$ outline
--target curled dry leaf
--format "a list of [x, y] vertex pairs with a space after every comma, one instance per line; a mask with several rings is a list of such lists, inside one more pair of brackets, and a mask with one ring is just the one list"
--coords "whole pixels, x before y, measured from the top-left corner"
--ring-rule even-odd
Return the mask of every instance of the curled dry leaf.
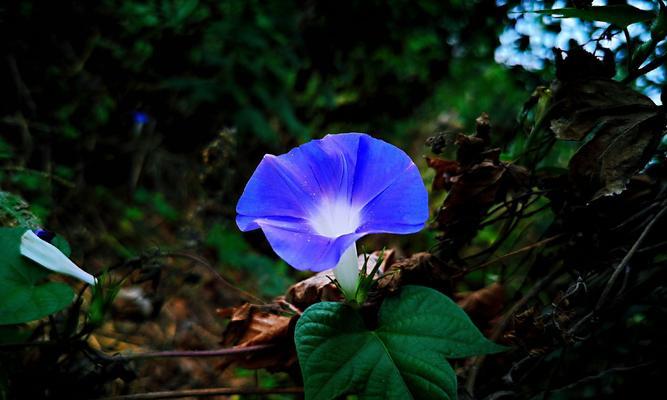
[[[585, 142], [571, 159], [569, 165], [570, 177], [578, 190], [586, 197], [593, 200], [603, 196], [618, 194], [624, 190], [629, 179], [646, 165], [664, 133], [665, 117], [663, 108], [655, 105], [651, 99], [624, 84], [611, 80], [604, 67], [605, 63], [596, 59], [593, 55], [579, 49], [557, 64], [558, 79], [551, 84], [552, 97], [550, 106], [540, 125], [548, 125], [557, 139]], [[569, 65], [578, 65], [583, 63], [589, 67], [573, 69], [590, 71], [587, 75], [563, 73]]]
[[332, 282], [334, 278], [333, 270], [326, 270], [318, 273], [311, 277], [301, 281], [289, 287], [286, 296], [286, 300], [301, 310], [305, 310], [310, 305], [322, 301], [336, 301], [342, 298], [339, 290]]
[[[334, 301], [343, 299], [340, 292], [332, 282], [334, 277], [332, 269], [319, 273], [290, 287], [285, 298], [277, 297], [272, 304], [258, 305], [246, 303], [240, 306], [217, 310], [219, 315], [230, 320], [222, 336], [222, 345], [226, 347], [245, 347], [259, 345], [277, 345], [269, 349], [248, 354], [228, 356], [221, 367], [225, 368], [232, 364], [251, 369], [265, 368], [271, 371], [291, 371], [296, 365], [297, 359], [293, 341], [294, 327], [300, 313], [312, 304], [323, 301]], [[379, 270], [380, 274], [387, 265], [392, 263], [394, 250], [386, 250]], [[381, 252], [375, 252], [368, 255], [367, 274], [375, 265]], [[364, 254], [359, 259], [359, 269], [364, 265]]]
[[601, 122], [604, 126], [593, 139], [580, 148], [570, 161], [570, 173], [575, 183], [588, 193], [592, 192], [592, 200], [604, 196], [618, 194], [625, 189], [630, 178], [644, 167], [655, 151], [663, 134], [664, 116], [653, 110], [638, 111], [631, 114], [615, 118], [609, 118]]
[[287, 371], [296, 364], [296, 355], [293, 340], [293, 332], [297, 314], [289, 315], [283, 307], [277, 302], [273, 304], [257, 305], [247, 303], [237, 307], [224, 308], [217, 311], [220, 316], [231, 319], [223, 333], [222, 344], [226, 347], [243, 347], [272, 344], [277, 346], [266, 351], [256, 352], [231, 356], [226, 359], [221, 367], [225, 368], [234, 363], [244, 368], [253, 369], [265, 368], [272, 371]]
[[443, 264], [443, 263], [430, 253], [426, 252], [420, 252], [391, 264], [389, 268], [379, 281], [379, 288], [393, 293], [405, 285], [421, 285], [437, 289], [446, 293], [451, 293], [453, 287], [451, 277], [460, 271]]
[[441, 250], [441, 255], [447, 258], [454, 257], [459, 248], [469, 242], [477, 232], [479, 224], [485, 214], [492, 205], [507, 200], [508, 195], [525, 191], [529, 185], [529, 171], [523, 167], [499, 161], [500, 149], [488, 146], [491, 129], [488, 115], [484, 112], [476, 121], [476, 135], [457, 135], [455, 143], [458, 147], [456, 161], [437, 158], [427, 158], [427, 164], [437, 172], [433, 185], [433, 190], [445, 189], [449, 191], [437, 217], [437, 226], [444, 234], [441, 243], [447, 243]]
[[432, 191], [449, 190], [452, 184], [451, 178], [458, 175], [460, 172], [460, 167], [458, 161], [447, 160], [439, 158], [434, 158], [426, 157], [427, 165], [435, 171], [435, 177], [432, 186]]
[[497, 282], [476, 291], [458, 293], [454, 296], [458, 305], [462, 307], [471, 318], [480, 328], [484, 329], [490, 327], [495, 319], [500, 315], [505, 303], [505, 291], [503, 286]]
[[[465, 230], [476, 226], [482, 216], [490, 206], [499, 201], [503, 201], [508, 193], [518, 191], [525, 187], [528, 181], [528, 171], [523, 167], [490, 159], [486, 159], [462, 171], [460, 175], [449, 178], [453, 184], [449, 193], [438, 216], [438, 222], [443, 231], [453, 230], [454, 231]], [[463, 235], [465, 239], [470, 235]]]
[[[336, 301], [342, 299], [342, 295], [336, 286], [332, 283], [334, 278], [333, 270], [329, 269], [321, 272], [309, 278], [292, 285], [288, 290], [285, 300], [302, 311], [311, 305], [323, 301]], [[395, 251], [391, 249], [384, 251], [382, 263], [377, 273], [382, 274], [385, 270], [386, 266], [393, 263]], [[380, 250], [368, 255], [369, 259], [366, 265], [367, 273], [370, 273], [372, 269], [375, 265], [381, 253]], [[364, 266], [364, 256], [363, 254], [358, 257], [359, 270]]]

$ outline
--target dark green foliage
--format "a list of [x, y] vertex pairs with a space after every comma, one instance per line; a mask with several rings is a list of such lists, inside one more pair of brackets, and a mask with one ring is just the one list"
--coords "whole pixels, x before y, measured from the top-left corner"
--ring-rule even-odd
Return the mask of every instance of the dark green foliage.
[[[111, 307], [120, 286], [140, 286], [155, 307], [150, 323], [165, 317], [159, 307], [175, 297], [193, 299], [216, 322], [215, 308], [234, 306], [247, 297], [239, 288], [267, 300], [303, 277], [276, 257], [260, 233], [240, 234], [234, 225], [234, 206], [251, 172], [265, 153], [280, 153], [326, 132], [366, 131], [406, 149], [430, 181], [433, 176], [420, 159], [426, 136], [441, 137], [437, 152], [442, 158], [456, 159], [452, 137], [471, 130], [479, 113], [487, 111], [493, 128], [483, 156], [507, 172], [495, 193], [478, 206], [468, 198], [460, 203], [475, 211], [468, 236], [435, 229], [405, 238], [368, 238], [369, 251], [387, 246], [405, 257], [429, 250], [432, 256], [405, 278], [424, 284], [453, 280], [437, 288], [457, 295], [500, 281], [508, 297], [498, 307], [515, 312], [502, 331], [493, 332], [497, 320], [469, 314], [487, 336], [519, 343], [515, 350], [479, 363], [479, 377], [470, 381], [470, 361], [453, 361], [461, 390], [469, 383], [476, 398], [511, 396], [519, 398], [595, 398], [613, 393], [641, 398], [642, 390], [665, 375], [656, 358], [663, 352], [665, 291], [655, 287], [665, 281], [664, 237], [654, 228], [614, 285], [607, 305], [593, 318], [573, 327], [594, 306], [608, 277], [664, 203], [665, 145], [650, 155], [659, 132], [628, 119], [630, 135], [618, 136], [619, 125], [606, 124], [597, 151], [585, 151], [596, 144], [594, 131], [571, 143], [556, 138], [551, 130], [552, 113], [566, 105], [547, 85], [556, 76], [550, 49], [537, 55], [545, 69], [534, 72], [493, 62], [499, 34], [533, 16], [551, 33], [561, 32], [561, 19], [551, 17], [554, 1], [437, 0], [403, 1], [164, 0], [26, 1], [0, 4], [0, 88], [0, 226], [44, 227], [67, 236], [76, 259], [85, 260], [93, 273], [109, 269], [116, 278], [74, 300], [67, 291], [68, 310], [29, 324], [0, 328], [0, 398], [98, 398], [119, 387], [128, 392], [219, 385], [184, 373], [152, 381], [155, 363], [138, 370], [154, 387], [107, 384], [135, 378], [129, 370], [136, 364], [111, 360], [89, 348], [89, 335], [116, 318]], [[592, 48], [601, 34], [624, 40], [621, 29], [597, 28], [589, 19], [642, 28], [647, 34], [606, 53], [600, 78], [635, 81], [640, 88], [659, 89], [662, 80], [644, 75], [664, 62], [665, 13], [656, 4], [650, 13], [627, 8], [624, 1], [609, 1], [615, 8], [589, 9], [587, 1], [557, 2], [560, 15], [587, 20], [579, 25]], [[627, 181], [650, 156], [645, 175], [632, 177], [623, 196], [588, 200], [615, 175], [597, 173], [581, 185], [592, 193], [582, 198], [568, 180], [590, 176], [591, 167], [571, 168], [574, 154]], [[586, 121], [618, 122], [628, 116], [614, 107], [581, 116]], [[524, 33], [516, 39], [517, 54], [534, 51], [539, 38]], [[300, 385], [299, 376], [274, 380], [261, 376], [260, 386]], [[565, 97], [579, 101], [560, 116], [570, 121], [586, 97], [571, 91]], [[518, 173], [504, 164], [527, 166], [530, 178], [518, 183], [505, 179]], [[49, 287], [47, 270], [36, 273], [24, 286]], [[430, 193], [434, 224], [446, 193]], [[234, 374], [234, 383], [256, 384], [252, 372]], [[543, 15], [506, 13], [521, 2], [524, 10], [544, 10]], [[622, 91], [600, 97], [631, 100], [633, 87]], [[187, 310], [183, 326], [196, 326], [195, 310]], [[365, 338], [376, 328], [352, 321]], [[591, 71], [576, 64], [564, 77]], [[634, 147], [648, 150], [638, 158], [623, 150]], [[547, 277], [554, 283], [540, 290], [532, 290]], [[212, 267], [232, 286], [212, 278]], [[340, 304], [325, 303], [317, 307], [343, 308]], [[453, 381], [446, 381], [448, 393], [454, 393]], [[643, 145], [643, 136], [651, 136], [651, 146]], [[441, 357], [432, 364], [447, 366]], [[227, 379], [215, 369], [215, 379]]]
[[331, 400], [349, 394], [357, 394], [366, 399], [456, 399], [456, 375], [445, 358], [461, 358], [501, 351], [505, 349], [489, 341], [482, 335], [469, 318], [452, 300], [432, 289], [419, 286], [404, 286], [398, 295], [386, 299], [380, 309], [374, 328], [370, 330], [358, 311], [346, 304], [335, 302], [322, 302], [309, 307], [298, 321], [295, 332], [295, 340], [303, 374], [306, 398], [314, 400]]
[[74, 297], [72, 289], [66, 284], [59, 282], [43, 282], [44, 278], [51, 272], [21, 256], [19, 249], [21, 237], [27, 228], [0, 228], [0, 252], [2, 256], [0, 260], [0, 294], [4, 300], [0, 303], [0, 325], [17, 324], [38, 319], [61, 310], [70, 305]]

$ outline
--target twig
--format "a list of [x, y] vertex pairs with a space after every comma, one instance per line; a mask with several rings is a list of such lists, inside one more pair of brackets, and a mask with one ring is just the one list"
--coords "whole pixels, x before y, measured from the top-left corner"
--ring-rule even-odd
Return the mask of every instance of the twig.
[[[506, 312], [494, 330], [491, 336], [491, 340], [497, 340], [504, 330], [511, 317], [534, 297], [557, 277], [561, 274], [563, 267], [564, 266], [560, 265], [539, 281], [529, 291]], [[474, 359], [465, 387], [472, 396], [476, 379], [486, 356], [479, 356]]]
[[637, 251], [638, 254], [641, 254], [661, 249], [663, 247], [667, 246], [667, 241], [663, 241], [653, 245], [647, 246], [642, 248], [638, 250]]
[[13, 55], [7, 56], [7, 60], [9, 67], [10, 72], [15, 84], [17, 92], [19, 97], [23, 99], [31, 112], [34, 113], [36, 109], [36, 106], [29, 89], [23, 80], [20, 73], [16, 59]]
[[562, 387], [552, 390], [551, 393], [556, 393], [566, 391], [574, 388], [582, 384], [593, 382], [607, 375], [612, 373], [625, 372], [648, 367], [653, 365], [656, 363], [653, 361], [627, 367], [621, 367], [611, 368], [594, 375], [584, 377], [576, 381]]
[[502, 260], [524, 252], [531, 250], [535, 248], [540, 247], [557, 239], [563, 236], [563, 234], [560, 234], [553, 236], [508, 253], [498, 257], [494, 259], [483, 263], [471, 268], [467, 269], [456, 275], [457, 276], [464, 275], [477, 270], [482, 269], [490, 265]]
[[663, 55], [655, 57], [643, 67], [639, 68], [635, 71], [628, 75], [622, 82], [627, 83], [632, 81], [640, 76], [644, 75], [653, 70], [660, 67], [660, 66], [664, 65], [667, 60], [667, 54], [663, 54]]
[[[548, 203], [536, 209], [524, 214], [523, 212], [526, 210], [536, 202], [543, 196], [539, 195], [537, 197], [524, 203], [518, 203], [523, 206], [519, 210], [521, 218], [526, 218], [536, 213], [541, 211], [550, 206], [550, 204]], [[494, 218], [481, 222], [479, 227], [482, 228], [489, 225], [493, 224], [501, 220], [512, 217], [512, 215], [506, 212]], [[491, 215], [494, 213], [490, 213], [487, 215]], [[506, 204], [511, 204], [509, 203], [503, 203]]]
[[224, 285], [233, 290], [239, 293], [248, 300], [258, 302], [261, 304], [266, 304], [266, 301], [234, 285], [228, 281], [205, 259], [201, 257], [191, 254], [183, 252], [171, 252], [167, 253], [160, 253], [158, 257], [177, 257], [189, 259], [200, 264], [204, 266], [218, 278]]
[[639, 247], [655, 224], [663, 215], [667, 211], [667, 207], [664, 207], [646, 226], [627, 254], [615, 268], [596, 304], [595, 308], [580, 319], [569, 329], [569, 334], [574, 336], [580, 327], [589, 320], [595, 317], [596, 313], [603, 307], [616, 281], [627, 265], [635, 253], [638, 252]]
[[192, 389], [173, 391], [168, 391], [141, 393], [136, 394], [106, 397], [99, 400], [139, 400], [164, 399], [190, 397], [204, 397], [226, 395], [258, 395], [281, 394], [303, 394], [303, 387], [288, 387], [286, 388], [218, 388]]
[[624, 228], [629, 224], [649, 213], [659, 206], [659, 203], [653, 203], [634, 214], [616, 226], [610, 229], [615, 232]]
[[623, 31], [625, 38], [627, 50], [627, 63], [628, 77], [632, 72], [632, 56], [634, 52], [632, 44], [632, 39], [628, 29], [626, 26], [623, 30]]
[[28, 173], [39, 176], [43, 178], [48, 180], [52, 180], [70, 189], [74, 189], [76, 186], [75, 184], [65, 179], [49, 173], [41, 171], [26, 168], [22, 167], [12, 166], [5, 166], [0, 168], [5, 171], [12, 172]]
[[616, 281], [621, 273], [637, 251], [639, 247], [658, 220], [667, 212], [667, 207], [664, 207], [665, 203], [663, 203], [663, 209], [657, 214], [655, 216], [644, 229], [639, 237], [635, 242], [624, 258], [622, 260], [615, 268], [602, 293], [599, 298], [594, 310], [599, 311], [606, 301]]
[[213, 350], [178, 350], [166, 351], [148, 352], [129, 354], [121, 354], [111, 355], [97, 351], [96, 354], [109, 361], [128, 361], [140, 359], [169, 358], [191, 358], [214, 357], [223, 357], [233, 355], [252, 353], [275, 348], [277, 345], [269, 344], [251, 346], [226, 348]]

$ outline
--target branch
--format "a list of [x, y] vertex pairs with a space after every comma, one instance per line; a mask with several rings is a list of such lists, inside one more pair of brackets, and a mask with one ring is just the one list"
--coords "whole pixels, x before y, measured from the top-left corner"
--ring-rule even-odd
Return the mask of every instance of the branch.
[[42, 171], [16, 166], [4, 166], [0, 168], [0, 169], [5, 171], [12, 172], [27, 173], [35, 175], [47, 180], [52, 180], [57, 183], [61, 184], [61, 185], [70, 189], [76, 188], [76, 184], [58, 176]]
[[129, 354], [121, 354], [111, 355], [101, 352], [95, 352], [101, 357], [110, 361], [129, 361], [138, 359], [142, 359], [190, 357], [196, 358], [203, 357], [220, 357], [258, 352], [264, 350], [275, 348], [277, 345], [269, 344], [259, 345], [241, 347], [236, 347], [211, 350], [178, 350], [166, 351], [148, 352]]
[[266, 301], [234, 285], [225, 279], [216, 268], [205, 259], [196, 255], [190, 254], [186, 252], [170, 252], [168, 253], [163, 253], [159, 254], [159, 257], [176, 257], [188, 259], [205, 267], [218, 278], [219, 281], [229, 288], [237, 292], [248, 301], [258, 302], [260, 304], [266, 304]]
[[627, 77], [623, 79], [622, 83], [628, 83], [641, 76], [663, 65], [667, 60], [667, 53], [662, 55], [655, 57], [643, 67], [639, 68], [635, 71], [627, 76]]
[[626, 255], [614, 270], [603, 291], [595, 307], [595, 311], [599, 311], [606, 301], [616, 281], [625, 267], [637, 251], [639, 247], [658, 220], [667, 212], [667, 207], [663, 207], [663, 209], [657, 214], [655, 216], [645, 228]]
[[175, 391], [168, 391], [141, 393], [136, 394], [106, 397], [99, 400], [139, 400], [164, 399], [190, 397], [204, 397], [224, 395], [257, 395], [280, 394], [299, 394], [303, 393], [303, 387], [288, 387], [286, 388], [217, 388], [191, 389]]
[[[561, 265], [552, 270], [549, 274], [536, 283], [530, 290], [505, 313], [491, 335], [491, 340], [495, 341], [499, 338], [512, 316], [516, 313], [535, 296], [536, 296], [547, 286], [562, 273], [563, 266]], [[470, 369], [470, 373], [466, 382], [465, 387], [469, 394], [473, 395], [476, 380], [480, 369], [487, 356], [482, 355], [474, 358], [472, 367]]]
[[482, 269], [497, 262], [516, 255], [533, 249], [547, 244], [562, 237], [564, 234], [559, 234], [545, 239], [526, 246], [503, 255], [489, 261], [484, 262], [478, 265], [465, 270], [455, 275], [456, 277], [468, 274], [468, 273]]

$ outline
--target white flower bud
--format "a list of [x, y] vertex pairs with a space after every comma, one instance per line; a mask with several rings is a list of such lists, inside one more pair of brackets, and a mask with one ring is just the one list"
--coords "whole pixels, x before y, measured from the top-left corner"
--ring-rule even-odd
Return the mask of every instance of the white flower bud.
[[22, 255], [50, 270], [77, 278], [91, 285], [95, 285], [97, 282], [96, 278], [81, 269], [75, 264], [56, 247], [40, 238], [31, 230], [27, 230], [21, 237], [20, 252]]

